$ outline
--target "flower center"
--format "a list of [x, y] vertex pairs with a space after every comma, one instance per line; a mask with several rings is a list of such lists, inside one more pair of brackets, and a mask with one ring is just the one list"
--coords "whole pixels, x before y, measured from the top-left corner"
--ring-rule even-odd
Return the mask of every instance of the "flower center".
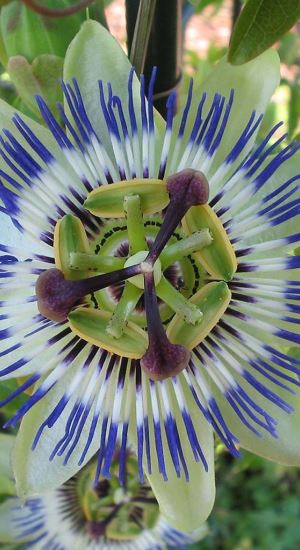
[[57, 504], [61, 510], [61, 523], [67, 532], [71, 527], [73, 533], [79, 537], [87, 537], [99, 544], [100, 540], [105, 546], [105, 541], [133, 541], [155, 526], [159, 519], [159, 508], [153, 493], [148, 485], [141, 486], [139, 482], [137, 460], [132, 455], [128, 455], [126, 469], [126, 486], [120, 487], [118, 479], [118, 453], [112, 461], [110, 481], [101, 477], [95, 485], [95, 477], [96, 465], [94, 460], [83, 468], [81, 472], [56, 491]]
[[141, 269], [141, 274], [132, 277], [130, 282], [140, 289], [144, 289], [144, 274], [153, 272], [154, 284], [156, 288], [162, 277], [162, 272], [161, 263], [158, 258], [152, 266], [151, 263], [147, 262], [147, 258], [149, 254], [148, 250], [145, 251], [141, 251], [128, 258], [125, 263], [125, 268], [131, 266], [140, 265]]
[[[185, 170], [168, 178], [166, 182], [159, 180], [133, 180], [101, 186], [90, 193], [85, 202], [85, 206], [93, 215], [108, 219], [117, 217], [117, 223], [112, 222], [108, 238], [96, 246], [89, 242], [82, 223], [78, 218], [68, 215], [58, 221], [55, 229], [54, 244], [56, 268], [42, 273], [37, 282], [36, 289], [39, 311], [47, 317], [58, 322], [68, 319], [74, 333], [91, 343], [120, 356], [141, 360], [141, 365], [152, 379], [159, 380], [175, 375], [188, 365], [191, 348], [178, 335], [178, 317], [182, 330], [187, 325], [194, 328], [200, 336], [205, 332], [202, 307], [207, 301], [207, 296], [197, 302], [191, 297], [200, 287], [192, 285], [187, 296], [167, 279], [167, 270], [176, 266], [182, 272], [188, 263], [198, 264], [200, 270], [198, 255], [204, 254], [206, 265], [213, 259], [213, 264], [218, 263], [220, 252], [227, 271], [233, 270], [235, 256], [223, 227], [217, 223], [210, 208], [206, 205], [208, 198], [208, 184], [204, 175], [194, 170]], [[177, 327], [175, 340], [170, 330], [165, 331], [161, 314], [161, 301], [168, 309], [172, 327]], [[108, 290], [122, 284], [122, 292], [117, 303], [107, 308]], [[127, 242], [127, 252], [123, 257], [112, 250], [112, 242], [120, 248], [120, 228], [123, 232], [122, 240]], [[146, 313], [141, 323], [136, 323], [136, 308], [142, 298]], [[150, 239], [146, 231], [146, 223], [156, 220], [159, 216], [160, 221]], [[217, 319], [224, 304], [219, 301], [212, 304], [213, 319]], [[181, 223], [188, 228], [185, 236], [178, 240], [174, 235]], [[191, 287], [191, 277], [183, 277], [183, 286]], [[227, 305], [228, 297], [225, 291], [222, 301]], [[202, 217], [207, 224], [201, 226]]]

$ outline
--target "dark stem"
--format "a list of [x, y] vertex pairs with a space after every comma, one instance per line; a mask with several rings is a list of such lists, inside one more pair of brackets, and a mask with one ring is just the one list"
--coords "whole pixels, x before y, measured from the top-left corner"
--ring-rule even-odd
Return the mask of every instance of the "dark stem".
[[235, 24], [240, 13], [242, 8], [242, 4], [241, 0], [233, 0], [232, 7], [232, 16], [231, 31], [233, 31], [234, 27]]
[[130, 60], [135, 69], [138, 76], [143, 73], [151, 30], [153, 22], [153, 18], [155, 13], [156, 0], [140, 0], [140, 3], [137, 15], [130, 53]]
[[154, 276], [153, 272], [149, 272], [144, 275], [144, 293], [145, 307], [147, 318], [147, 325], [149, 340], [149, 347], [155, 344], [162, 346], [166, 343], [167, 337], [163, 326], [160, 317], [154, 281]]
[[105, 274], [96, 276], [83, 280], [72, 281], [72, 284], [80, 296], [81, 297], [101, 289], [105, 288], [114, 284], [122, 281], [141, 273], [141, 268], [139, 264], [131, 266]]
[[35, 0], [21, 0], [23, 3], [25, 5], [33, 11], [43, 16], [50, 17], [63, 17], [74, 14], [93, 3], [95, 0], [79, 0], [76, 4], [62, 8], [50, 8], [43, 6]]
[[172, 234], [176, 228], [179, 224], [184, 215], [188, 209], [183, 203], [175, 199], [173, 201], [172, 198], [169, 204], [162, 224], [155, 240], [152, 246], [146, 261], [152, 265], [154, 264], [162, 250], [169, 240]]
[[[181, 77], [182, 53], [183, 48], [182, 43], [182, 0], [156, 0], [156, 7], [147, 52], [144, 72], [147, 84], [149, 82], [152, 70], [155, 65], [158, 69], [154, 92], [154, 104], [157, 110], [165, 117], [166, 115], [166, 102], [169, 95], [177, 86]], [[134, 33], [135, 25], [140, 4], [140, 0], [126, 0], [127, 35], [128, 37], [128, 50], [131, 51]]]

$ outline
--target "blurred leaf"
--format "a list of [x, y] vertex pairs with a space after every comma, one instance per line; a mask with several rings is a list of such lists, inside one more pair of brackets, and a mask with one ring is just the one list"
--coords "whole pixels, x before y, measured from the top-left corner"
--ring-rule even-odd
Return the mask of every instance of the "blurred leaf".
[[271, 550], [294, 550], [300, 548], [300, 526], [298, 518], [300, 511], [299, 493], [300, 489], [300, 479], [299, 470], [285, 467], [267, 461], [250, 453], [243, 451], [241, 459], [236, 460], [225, 450], [218, 458], [216, 462], [217, 492], [215, 507], [208, 521], [209, 527], [209, 535], [199, 543], [192, 546], [193, 550]]
[[[5, 7], [1, 9], [0, 24], [1, 32], [6, 52], [8, 57], [20, 55], [24, 56], [28, 62], [32, 62], [34, 58], [42, 54], [53, 54], [63, 58], [70, 42], [78, 31], [81, 24], [85, 19], [85, 10], [67, 17], [55, 18], [42, 17], [29, 9], [23, 4], [19, 0], [15, 0]], [[44, 4], [54, 8], [59, 8], [73, 4], [73, 0], [48, 0]]]
[[291, 136], [300, 129], [300, 101], [299, 82], [292, 82], [290, 85], [290, 100], [289, 104], [288, 123], [288, 127], [290, 136]]
[[228, 59], [231, 63], [237, 65], [245, 63], [256, 57], [263, 52], [273, 44], [286, 32], [291, 28], [300, 16], [300, 0], [248, 0], [236, 23], [229, 48]]
[[44, 54], [35, 58], [31, 66], [25, 57], [20, 56], [10, 57], [7, 69], [12, 80], [21, 99], [28, 108], [40, 118], [40, 114], [35, 99], [36, 94], [42, 95], [55, 116], [59, 116], [58, 110], [56, 104], [57, 101], [62, 101], [63, 97], [61, 87], [58, 81], [62, 78], [63, 70], [63, 59], [57, 56]]
[[2, 74], [0, 74], [0, 98], [9, 103], [12, 104], [13, 102], [16, 98], [16, 92], [15, 88], [8, 75], [7, 72], [2, 72]]
[[108, 29], [108, 25], [106, 19], [105, 12], [105, 8], [110, 4], [112, 0], [95, 0], [91, 5], [88, 10], [90, 18], [95, 20], [102, 24], [104, 27]]
[[[0, 28], [0, 60], [1, 64], [5, 67], [7, 63], [8, 59], [7, 53], [6, 51], [4, 42], [1, 30]], [[1, 18], [1, 14], [0, 16]]]
[[[14, 414], [22, 404], [26, 401], [26, 396], [21, 395], [13, 399], [14, 400], [1, 408], [1, 413], [10, 416]], [[8, 380], [1, 381], [0, 388], [0, 401], [4, 400], [14, 391], [19, 387], [15, 379]]]
[[298, 34], [294, 32], [290, 32], [283, 36], [279, 45], [278, 52], [282, 63], [289, 65], [296, 63], [298, 54], [299, 52], [299, 48], [300, 42]]
[[206, 7], [210, 5], [217, 9], [218, 9], [222, 6], [223, 0], [189, 0], [189, 3], [193, 5], [196, 13], [201, 13]]

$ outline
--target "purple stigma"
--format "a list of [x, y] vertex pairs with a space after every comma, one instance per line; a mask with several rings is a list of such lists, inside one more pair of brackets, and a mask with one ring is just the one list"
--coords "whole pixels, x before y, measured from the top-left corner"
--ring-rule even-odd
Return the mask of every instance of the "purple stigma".
[[179, 224], [181, 220], [189, 209], [193, 206], [201, 205], [207, 203], [209, 196], [209, 187], [208, 182], [205, 176], [202, 172], [191, 169], [186, 169], [167, 178], [167, 188], [170, 198], [170, 202], [167, 208], [163, 223], [150, 250], [148, 257], [146, 258], [146, 262], [153, 265], [175, 229]]
[[152, 380], [162, 380], [176, 375], [186, 368], [190, 359], [190, 351], [183, 346], [174, 344], [169, 341], [160, 318], [159, 311], [155, 289], [153, 272], [144, 273], [144, 294], [148, 333], [149, 341], [149, 345], [147, 350], [140, 361], [141, 365], [144, 370]]
[[37, 279], [36, 288], [37, 303], [40, 313], [47, 318], [56, 322], [62, 322], [66, 320], [71, 309], [85, 296], [99, 290], [132, 277], [141, 273], [141, 268], [138, 263], [137, 265], [131, 266], [105, 274], [81, 280], [74, 281], [65, 279], [63, 272], [55, 268], [44, 271]]

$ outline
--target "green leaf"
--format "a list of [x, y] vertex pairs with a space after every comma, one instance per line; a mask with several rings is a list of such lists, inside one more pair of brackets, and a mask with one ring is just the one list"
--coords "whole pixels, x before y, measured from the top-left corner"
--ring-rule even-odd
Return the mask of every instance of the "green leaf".
[[56, 116], [58, 116], [57, 101], [62, 101], [63, 97], [62, 90], [60, 84], [60, 80], [63, 76], [63, 58], [55, 55], [45, 54], [35, 58], [32, 64], [33, 75], [39, 84], [41, 92], [49, 107]]
[[[66, 18], [53, 18], [43, 17], [28, 8], [22, 3], [16, 0], [1, 10], [0, 27], [6, 52], [8, 56], [23, 55], [30, 63], [36, 57], [42, 54], [52, 54], [63, 57], [70, 42], [78, 30], [85, 18], [85, 14], [84, 10]], [[65, 7], [72, 4], [74, 0], [48, 0], [43, 4], [53, 8]]]
[[291, 28], [300, 16], [300, 0], [248, 0], [236, 23], [229, 48], [228, 58], [229, 62], [235, 65], [239, 65], [247, 62], [256, 57], [276, 42], [284, 34]]

